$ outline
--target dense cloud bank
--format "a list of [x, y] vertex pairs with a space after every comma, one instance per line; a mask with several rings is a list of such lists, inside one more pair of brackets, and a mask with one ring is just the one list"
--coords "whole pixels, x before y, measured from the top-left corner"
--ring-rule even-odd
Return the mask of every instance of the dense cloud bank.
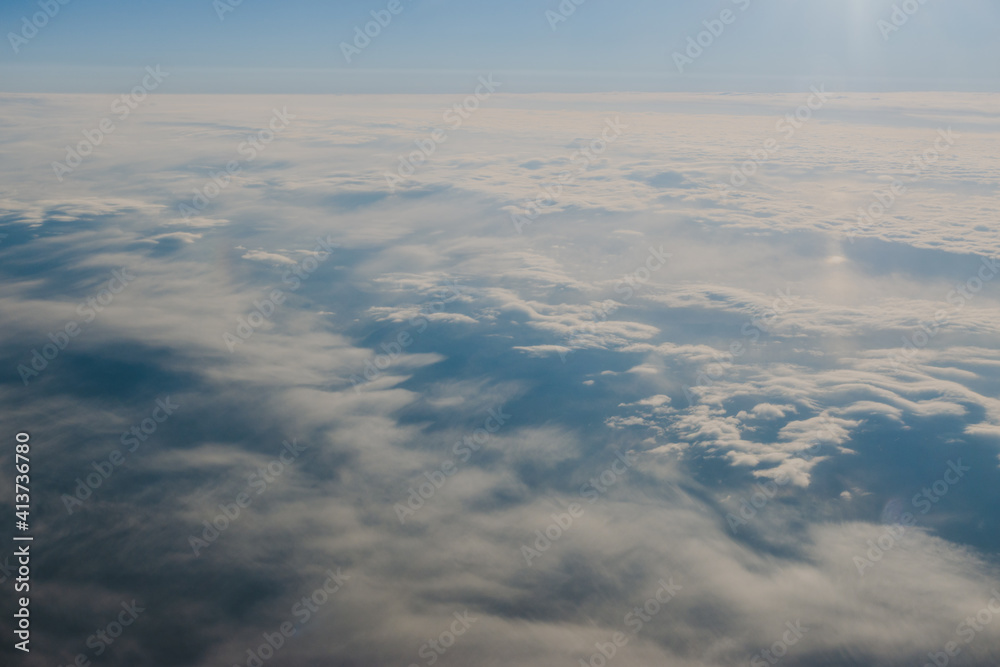
[[[463, 97], [152, 97], [84, 153], [110, 102], [102, 97], [3, 95], [5, 153], [0, 191], [0, 305], [6, 328], [0, 355], [3, 433], [31, 432], [35, 501], [32, 665], [70, 664], [79, 655], [103, 665], [741, 665], [914, 665], [960, 649], [955, 665], [994, 665], [1000, 656], [997, 489], [1000, 430], [996, 207], [997, 97], [988, 95], [775, 95], [489, 96], [472, 109]], [[3, 499], [13, 498], [13, 476], [0, 478]]]

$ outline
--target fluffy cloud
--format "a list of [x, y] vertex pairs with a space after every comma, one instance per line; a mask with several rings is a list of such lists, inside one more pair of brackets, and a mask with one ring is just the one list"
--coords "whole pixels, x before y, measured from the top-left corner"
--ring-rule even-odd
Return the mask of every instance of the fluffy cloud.
[[[962, 642], [964, 665], [995, 663], [1000, 623], [993, 620], [965, 644], [958, 627], [988, 603], [996, 582], [1000, 360], [996, 289], [988, 268], [998, 249], [991, 216], [994, 186], [985, 175], [997, 143], [990, 96], [839, 95], [737, 188], [730, 175], [775, 132], [775, 121], [802, 102], [797, 96], [494, 96], [391, 193], [384, 181], [453, 101], [446, 97], [159, 97], [59, 182], [50, 167], [105, 105], [92, 97], [11, 95], [0, 98], [11, 134], [0, 189], [0, 305], [6, 325], [0, 395], [10, 429], [31, 431], [39, 557], [31, 599], [38, 622], [31, 658], [41, 665], [95, 656], [86, 639], [133, 598], [147, 610], [99, 657], [103, 664], [241, 664], [287, 620], [298, 627], [273, 658], [275, 664], [463, 664], [547, 665], [587, 661], [619, 631], [628, 634], [616, 664], [737, 665], [780, 643], [789, 623], [808, 628], [783, 658], [784, 664], [916, 664], [951, 641]], [[846, 238], [862, 207], [950, 124], [959, 138], [874, 225]], [[180, 211], [282, 106], [296, 117], [193, 216]], [[87, 481], [134, 428], [146, 437], [95, 489]], [[181, 406], [150, 434], [140, 427], [167, 396]], [[519, 234], [510, 218], [540, 196], [549, 197]], [[599, 151], [594, 143], [609, 120], [623, 125], [622, 136]], [[338, 568], [346, 577], [335, 593], [314, 594]], [[680, 587], [668, 603], [653, 603], [664, 579]], [[123, 268], [136, 277], [114, 294], [108, 281]], [[970, 469], [953, 484], [945, 474], [957, 460]], [[280, 458], [292, 440], [303, 448], [299, 456]], [[252, 502], [228, 517], [243, 492]]]

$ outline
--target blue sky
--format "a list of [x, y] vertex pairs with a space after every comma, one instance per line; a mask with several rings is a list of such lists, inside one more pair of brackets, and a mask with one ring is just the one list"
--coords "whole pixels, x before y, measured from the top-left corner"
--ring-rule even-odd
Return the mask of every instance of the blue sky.
[[[823, 78], [846, 90], [996, 90], [1000, 45], [994, 40], [1000, 8], [985, 0], [927, 1], [890, 33], [877, 22], [892, 20], [893, 0], [720, 0], [694, 3], [587, 0], [553, 28], [545, 12], [559, 12], [558, 0], [510, 0], [502, 3], [477, 0], [401, 0], [402, 11], [348, 64], [339, 44], [352, 41], [355, 28], [371, 20], [370, 12], [384, 10], [389, 0], [352, 1], [331, 3], [302, 0], [274, 3], [246, 0], [219, 18], [217, 3], [207, 0], [117, 3], [99, 0], [72, 0], [15, 51], [9, 35], [22, 32], [22, 19], [40, 11], [37, 1], [14, 0], [0, 6], [0, 24], [5, 38], [0, 53], [0, 91], [107, 92], [119, 90], [148, 64], [179, 72], [163, 92], [448, 92], [466, 89], [470, 73], [504, 72], [510, 91], [699, 90], [800, 90], [802, 81]], [[733, 11], [732, 21], [681, 74], [672, 56], [725, 10]]]

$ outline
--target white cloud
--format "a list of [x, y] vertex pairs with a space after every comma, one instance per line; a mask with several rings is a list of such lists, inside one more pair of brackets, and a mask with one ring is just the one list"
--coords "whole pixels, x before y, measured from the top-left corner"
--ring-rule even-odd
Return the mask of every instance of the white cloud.
[[[995, 283], [957, 307], [949, 292], [979, 271], [977, 255], [997, 255], [993, 191], [986, 174], [995, 154], [989, 96], [841, 95], [745, 186], [722, 200], [718, 187], [746, 151], [763, 143], [793, 96], [497, 96], [416, 172], [412, 185], [391, 195], [382, 176], [440, 114], [444, 97], [281, 98], [298, 119], [197, 216], [185, 221], [176, 206], [234, 156], [245, 135], [267, 120], [276, 99], [163, 97], [58, 186], [48, 176], [49, 162], [90, 120], [94, 100], [41, 96], [35, 106], [0, 97], [6, 122], [21, 128], [1, 169], [0, 308], [9, 331], [2, 351], [11, 379], [0, 390], [10, 423], [35, 424], [48, 449], [53, 488], [62, 494], [148, 412], [151, 396], [172, 393], [185, 407], [80, 515], [66, 516], [53, 495], [52, 553], [76, 553], [100, 577], [84, 583], [59, 574], [32, 603], [93, 618], [125, 583], [163, 605], [147, 636], [137, 627], [134, 646], [153, 652], [162, 627], [185, 633], [194, 649], [177, 664], [233, 664], [333, 565], [342, 565], [355, 579], [281, 656], [290, 665], [335, 659], [358, 664], [418, 661], [417, 649], [465, 608], [482, 619], [447, 658], [458, 664], [550, 665], [582, 659], [623, 626], [623, 616], [654, 593], [658, 577], [674, 576], [685, 589], [625, 650], [619, 664], [739, 665], [777, 639], [793, 613], [812, 629], [792, 660], [812, 664], [846, 653], [868, 664], [914, 663], [945, 644], [957, 623], [982, 605], [983, 583], [996, 578], [988, 549], [995, 470], [977, 469], [982, 496], [956, 492], [863, 578], [851, 559], [883, 534], [879, 508], [935, 481], [916, 477], [941, 457], [990, 453], [1000, 437], [1000, 332]], [[895, 174], [938, 124], [970, 124], [952, 152], [877, 226], [851, 245], [842, 232], [888, 171]], [[288, 436], [310, 442], [310, 454], [195, 563], [185, 540]], [[120, 266], [133, 266], [138, 277], [25, 389], [15, 373]], [[520, 235], [507, 213], [556, 179], [611, 114], [630, 127]], [[518, 551], [574, 502], [586, 512], [529, 568]], [[726, 516], [758, 487], [787, 478], [742, 534], [729, 529]], [[231, 354], [223, 342], [276, 289], [285, 298]], [[285, 275], [329, 235], [341, 246], [295, 288]], [[458, 447], [503, 405], [512, 417], [464, 462]], [[394, 508], [424, 483], [435, 487], [415, 516], [402, 525]], [[45, 629], [42, 657], [56, 661], [81, 638]], [[910, 353], [902, 345], [945, 308], [949, 321]], [[966, 655], [984, 665], [998, 629], [991, 627]], [[649, 246], [672, 253], [666, 266], [648, 271]], [[636, 462], [607, 483], [618, 453]], [[462, 465], [437, 487], [444, 462]], [[603, 486], [593, 504], [582, 493]]]

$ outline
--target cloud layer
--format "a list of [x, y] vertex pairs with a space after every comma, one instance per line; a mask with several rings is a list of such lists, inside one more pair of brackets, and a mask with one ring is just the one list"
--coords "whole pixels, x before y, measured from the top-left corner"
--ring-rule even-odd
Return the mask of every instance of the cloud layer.
[[[818, 665], [922, 664], [955, 641], [965, 665], [993, 665], [1000, 656], [1000, 620], [974, 621], [997, 587], [1000, 418], [994, 163], [1000, 138], [995, 95], [833, 95], [788, 134], [806, 95], [494, 95], [455, 126], [451, 96], [265, 97], [153, 96], [59, 180], [51, 162], [66, 160], [109, 106], [102, 97], [3, 95], [5, 150], [0, 195], [0, 305], [5, 323], [0, 391], [5, 433], [32, 433], [36, 541], [32, 593], [36, 634], [27, 664], [69, 664], [79, 653], [107, 665], [314, 664], [595, 665], [614, 648], [613, 664], [713, 666], [757, 664]], [[113, 641], [89, 640], [133, 600], [145, 611]], [[290, 118], [286, 128], [263, 135], [276, 111]], [[157, 400], [179, 405], [161, 422]], [[13, 497], [12, 476], [0, 479], [4, 499]], [[896, 179], [907, 187], [882, 204]], [[934, 142], [951, 128], [953, 144]]]

